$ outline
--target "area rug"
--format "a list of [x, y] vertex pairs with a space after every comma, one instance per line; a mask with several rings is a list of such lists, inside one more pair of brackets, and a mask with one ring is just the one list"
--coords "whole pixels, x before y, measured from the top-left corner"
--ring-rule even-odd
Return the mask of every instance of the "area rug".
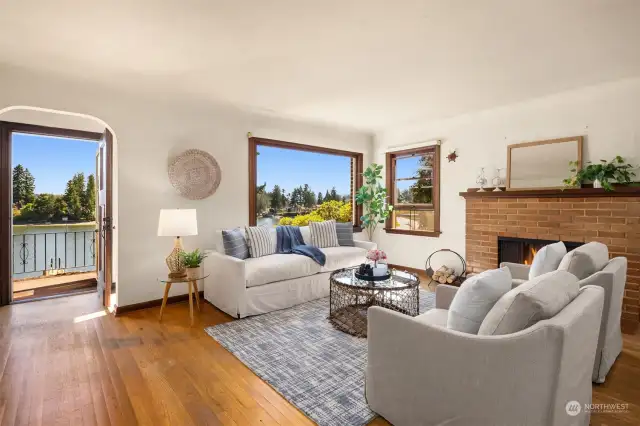
[[[327, 319], [329, 311], [329, 298], [324, 298], [287, 309], [205, 328], [206, 332], [228, 350], [290, 402], [321, 426], [360, 426], [368, 423], [377, 415], [368, 408], [364, 394], [364, 370], [366, 365], [367, 339], [354, 337], [334, 329]], [[420, 313], [435, 307], [435, 293], [420, 290]]]

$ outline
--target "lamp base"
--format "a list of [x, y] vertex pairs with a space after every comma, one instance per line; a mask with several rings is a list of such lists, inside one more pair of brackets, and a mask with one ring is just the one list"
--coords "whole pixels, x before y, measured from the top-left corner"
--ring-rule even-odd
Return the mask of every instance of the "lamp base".
[[186, 276], [186, 271], [180, 254], [184, 251], [180, 237], [176, 237], [174, 247], [172, 251], [166, 259], [166, 263], [170, 272], [169, 275], [170, 278], [182, 278]]

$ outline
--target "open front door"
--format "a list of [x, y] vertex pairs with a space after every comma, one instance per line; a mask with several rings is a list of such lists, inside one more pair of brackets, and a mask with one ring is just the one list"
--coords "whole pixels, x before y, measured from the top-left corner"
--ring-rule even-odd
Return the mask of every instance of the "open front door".
[[96, 262], [98, 289], [98, 296], [102, 301], [105, 307], [110, 307], [110, 298], [112, 290], [112, 240], [113, 231], [112, 216], [112, 166], [111, 168], [112, 155], [113, 137], [110, 131], [106, 129], [102, 138], [99, 142], [98, 150], [96, 160], [98, 183], [97, 187], [98, 193], [96, 199], [97, 241]]

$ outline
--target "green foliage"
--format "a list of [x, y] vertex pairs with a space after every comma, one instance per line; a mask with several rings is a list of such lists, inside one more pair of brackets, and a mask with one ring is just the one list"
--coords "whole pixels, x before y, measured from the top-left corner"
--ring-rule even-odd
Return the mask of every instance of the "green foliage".
[[363, 227], [365, 228], [370, 239], [371, 239], [378, 225], [384, 223], [391, 213], [393, 206], [386, 204], [387, 194], [387, 190], [379, 183], [382, 179], [382, 165], [372, 164], [364, 171], [363, 176], [365, 181], [363, 186], [359, 188], [356, 194], [356, 203], [363, 206], [365, 211], [361, 219]]
[[28, 203], [32, 203], [35, 199], [35, 179], [28, 169], [24, 168], [21, 164], [14, 167], [12, 176], [13, 186], [13, 203], [19, 208], [25, 207]]
[[96, 195], [96, 184], [94, 175], [90, 174], [87, 179], [86, 189], [83, 194], [82, 201], [82, 219], [90, 221], [95, 221]]
[[203, 261], [207, 256], [203, 253], [201, 253], [199, 249], [189, 252], [184, 251], [180, 253], [180, 257], [183, 263], [186, 268], [196, 268], [200, 266]]
[[286, 225], [292, 225], [293, 219], [292, 217], [282, 217], [279, 221], [279, 225], [285, 226]]
[[271, 208], [277, 211], [285, 207], [286, 199], [279, 185], [274, 185], [272, 192], [270, 194], [271, 199], [270, 200], [270, 204]]
[[316, 209], [308, 214], [303, 215], [299, 215], [293, 218], [289, 217], [280, 218], [279, 225], [306, 226], [311, 222], [319, 222], [333, 219], [339, 222], [348, 222], [352, 221], [352, 210], [351, 203], [345, 203], [341, 201], [332, 201], [334, 200], [325, 202]]
[[322, 193], [323, 192], [318, 192], [317, 197], [316, 203], [317, 205], [321, 205], [324, 201], [324, 199]]
[[582, 182], [599, 180], [606, 191], [613, 191], [614, 189], [611, 183], [612, 180], [621, 184], [630, 184], [633, 178], [636, 174], [631, 170], [635, 167], [625, 162], [624, 158], [617, 156], [609, 162], [602, 160], [597, 164], [592, 164], [588, 162], [586, 167], [578, 170], [578, 162], [569, 162], [571, 172], [576, 174], [569, 178], [562, 180], [566, 187], [579, 187]]
[[411, 201], [406, 202], [424, 204], [432, 204], [433, 183], [432, 179], [433, 173], [432, 166], [433, 168], [433, 155], [426, 154], [421, 156], [419, 160], [418, 179], [409, 189], [411, 197]]

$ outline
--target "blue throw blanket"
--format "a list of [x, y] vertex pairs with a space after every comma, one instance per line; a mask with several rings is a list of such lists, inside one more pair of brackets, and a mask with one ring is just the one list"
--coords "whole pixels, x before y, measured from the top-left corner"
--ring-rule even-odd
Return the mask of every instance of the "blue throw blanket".
[[320, 249], [314, 246], [305, 244], [301, 233], [299, 227], [286, 225], [287, 226], [277, 226], [276, 230], [277, 236], [277, 253], [284, 254], [296, 254], [306, 256], [312, 259], [321, 266], [324, 266], [326, 261], [326, 256]]

